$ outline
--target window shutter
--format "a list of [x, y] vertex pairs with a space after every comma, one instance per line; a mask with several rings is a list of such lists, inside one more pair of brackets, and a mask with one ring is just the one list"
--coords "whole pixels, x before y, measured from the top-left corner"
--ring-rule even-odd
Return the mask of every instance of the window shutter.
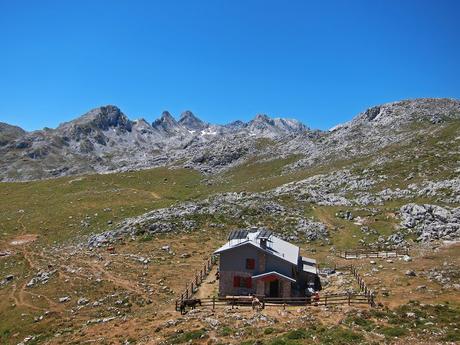
[[240, 277], [238, 276], [234, 276], [233, 281], [233, 286], [236, 287], [240, 287]]
[[255, 267], [255, 259], [249, 258], [247, 259], [246, 260], [246, 269], [254, 269]]

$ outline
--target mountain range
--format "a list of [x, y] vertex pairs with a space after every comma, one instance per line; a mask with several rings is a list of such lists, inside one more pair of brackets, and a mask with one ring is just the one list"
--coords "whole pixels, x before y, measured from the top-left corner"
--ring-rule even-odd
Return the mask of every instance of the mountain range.
[[460, 118], [460, 101], [453, 99], [424, 98], [388, 103], [370, 108], [359, 114], [347, 123], [338, 125], [328, 131], [312, 130], [297, 120], [281, 118], [272, 118], [261, 113], [249, 122], [236, 121], [225, 125], [210, 124], [201, 120], [190, 111], [183, 112], [178, 121], [166, 110], [152, 124], [143, 119], [131, 121], [117, 106], [109, 105], [96, 108], [70, 122], [63, 123], [54, 129], [46, 128], [37, 131], [27, 132], [16, 126], [0, 122], [0, 179], [4, 181], [22, 181], [94, 172], [98, 173], [163, 166], [174, 167], [180, 166], [199, 170], [204, 173], [215, 173], [240, 164], [252, 157], [262, 160], [271, 160], [295, 155], [296, 159], [287, 169], [301, 169], [328, 161], [368, 155], [396, 142], [408, 142], [415, 135], [431, 129], [435, 126]]

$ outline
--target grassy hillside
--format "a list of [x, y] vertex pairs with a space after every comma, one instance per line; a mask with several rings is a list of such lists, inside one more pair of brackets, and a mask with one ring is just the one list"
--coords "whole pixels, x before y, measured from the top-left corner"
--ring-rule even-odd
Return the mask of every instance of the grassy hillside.
[[[82, 236], [114, 228], [119, 221], [151, 210], [170, 206], [182, 201], [202, 199], [217, 193], [235, 191], [262, 192], [295, 181], [345, 168], [360, 176], [368, 169], [375, 178], [383, 174], [387, 177], [370, 188], [373, 193], [386, 188], [405, 188], [412, 183], [458, 177], [460, 154], [460, 121], [433, 128], [419, 127], [420, 135], [410, 141], [384, 148], [375, 155], [351, 160], [337, 160], [312, 168], [283, 173], [283, 169], [302, 157], [294, 156], [273, 160], [262, 157], [254, 157], [242, 165], [215, 176], [205, 176], [194, 170], [160, 168], [133, 172], [78, 176], [20, 183], [0, 183], [0, 251], [11, 250], [13, 255], [0, 258], [0, 280], [10, 274], [14, 276], [13, 282], [0, 287], [0, 343], [17, 344], [29, 335], [37, 335], [30, 343], [76, 344], [89, 341], [101, 343], [158, 343], [166, 338], [166, 343], [201, 343], [215, 338], [217, 343], [252, 344], [258, 339], [264, 344], [296, 344], [319, 343], [342, 344], [343, 340], [361, 343], [388, 343], [421, 337], [422, 343], [433, 337], [438, 341], [458, 341], [458, 294], [430, 277], [430, 271], [434, 268], [454, 281], [458, 281], [459, 246], [440, 249], [415, 248], [413, 262], [379, 260], [377, 267], [366, 260], [357, 263], [372, 288], [392, 290], [389, 296], [378, 295], [380, 301], [395, 311], [380, 309], [375, 312], [331, 309], [300, 312], [296, 309], [285, 311], [271, 310], [268, 316], [278, 321], [242, 325], [239, 319], [232, 320], [230, 313], [187, 318], [172, 327], [166, 323], [179, 317], [172, 309], [174, 299], [214, 249], [224, 242], [228, 231], [233, 226], [242, 226], [244, 217], [253, 211], [245, 210], [235, 224], [229, 222], [211, 226], [208, 220], [195, 231], [123, 239], [115, 244], [115, 254], [103, 248], [91, 250], [85, 247], [68, 246], [69, 242], [78, 241]], [[325, 224], [330, 232], [329, 241], [309, 242], [298, 240], [303, 255], [315, 257], [322, 266], [349, 264], [336, 259], [332, 250], [361, 247], [363, 240], [370, 242], [394, 232], [399, 222], [396, 212], [401, 205], [410, 201], [443, 204], [434, 196], [417, 197], [413, 200], [392, 200], [379, 205], [341, 207], [299, 203], [292, 194], [276, 200], [279, 204]], [[346, 209], [377, 232], [367, 235], [362, 232], [360, 225], [335, 215]], [[30, 288], [26, 285], [39, 271], [54, 272], [48, 282]], [[39, 236], [37, 241], [14, 246], [11, 242], [34, 234]], [[434, 321], [406, 321], [403, 316], [409, 312]], [[274, 216], [259, 220], [276, 228], [278, 219]], [[205, 323], [206, 318], [217, 318], [221, 324], [214, 328]], [[95, 323], [91, 321], [116, 315], [115, 321]], [[407, 269], [417, 269], [417, 276], [413, 278], [404, 275]], [[80, 297], [89, 298], [90, 304], [82, 306], [76, 303]], [[254, 317], [250, 312], [236, 311], [249, 320]], [[59, 297], [70, 296], [72, 301], [59, 303]], [[408, 300], [418, 300], [431, 305], [419, 305]], [[172, 251], [165, 251], [162, 246], [170, 246]], [[435, 303], [449, 301], [440, 307]], [[146, 265], [140, 258], [149, 258]], [[261, 142], [268, 147], [273, 143]]]

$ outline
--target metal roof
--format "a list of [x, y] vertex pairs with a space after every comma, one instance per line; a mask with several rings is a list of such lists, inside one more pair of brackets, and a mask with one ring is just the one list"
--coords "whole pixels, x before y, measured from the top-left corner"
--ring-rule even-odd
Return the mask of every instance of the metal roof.
[[308, 273], [317, 274], [317, 270], [316, 266], [313, 266], [304, 264], [303, 267], [303, 271]]
[[312, 265], [316, 265], [316, 260], [312, 258], [304, 257], [302, 257], [302, 259], [303, 263]]
[[[280, 258], [289, 262], [294, 265], [298, 265], [299, 251], [299, 247], [294, 245], [279, 238], [271, 234], [268, 242], [266, 247], [262, 248], [260, 244], [260, 240], [259, 236], [260, 232], [265, 230], [253, 232], [248, 232], [246, 238], [242, 239], [235, 240], [235, 239], [230, 240], [225, 244], [214, 252], [216, 254], [241, 246], [246, 245], [252, 245], [258, 249]], [[268, 235], [265, 232], [264, 235]]]

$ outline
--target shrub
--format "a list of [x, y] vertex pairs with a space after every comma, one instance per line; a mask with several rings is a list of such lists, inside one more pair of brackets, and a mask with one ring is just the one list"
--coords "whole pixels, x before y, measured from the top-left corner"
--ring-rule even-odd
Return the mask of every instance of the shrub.
[[307, 338], [307, 333], [305, 330], [299, 329], [297, 330], [293, 330], [287, 333], [286, 336], [287, 339], [303, 339]]
[[379, 331], [386, 337], [400, 337], [405, 335], [406, 333], [407, 335], [407, 330], [403, 328], [399, 327], [386, 327]]

